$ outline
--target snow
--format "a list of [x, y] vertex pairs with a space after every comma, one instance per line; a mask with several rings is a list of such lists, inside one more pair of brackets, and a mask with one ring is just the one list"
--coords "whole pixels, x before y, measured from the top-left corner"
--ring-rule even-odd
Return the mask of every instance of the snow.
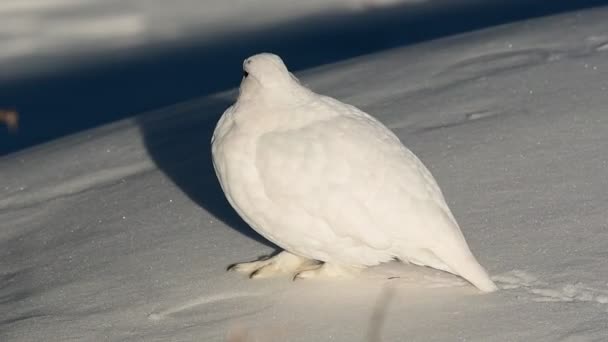
[[228, 206], [219, 189], [209, 158], [209, 139], [217, 118], [234, 98], [234, 91], [210, 95], [64, 138], [0, 158], [0, 341], [128, 340], [133, 341], [455, 341], [586, 341], [607, 339], [608, 284], [607, 275], [608, 131], [608, 31], [605, 24], [608, 8], [596, 9], [531, 20], [372, 54], [299, 72], [298, 76], [314, 90], [360, 107], [385, 122], [434, 173], [473, 251], [502, 290], [485, 296], [459, 278], [431, 269], [392, 263], [367, 270], [359, 279], [292, 281], [286, 278], [254, 280], [224, 270], [230, 264], [273, 252], [273, 247], [249, 229]]
[[152, 54], [161, 46], [165, 49], [173, 44], [196, 41], [209, 41], [219, 36], [229, 36], [296, 19], [325, 13], [346, 14], [398, 5], [415, 4], [426, 0], [330, 0], [296, 1], [252, 0], [226, 1], [174, 0], [169, 2], [160, 0], [3, 0], [0, 4], [0, 20], [3, 24], [0, 28], [0, 65], [8, 66], [0, 75], [0, 80], [23, 77], [58, 68], [73, 67], [74, 63], [84, 63], [88, 56], [110, 55], [114, 59], [140, 54], [146, 48], [146, 54]]

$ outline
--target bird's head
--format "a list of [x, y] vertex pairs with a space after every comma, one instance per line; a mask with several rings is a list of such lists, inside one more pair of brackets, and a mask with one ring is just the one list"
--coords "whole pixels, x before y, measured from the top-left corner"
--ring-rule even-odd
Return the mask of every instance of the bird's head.
[[241, 96], [258, 95], [262, 92], [291, 89], [294, 85], [299, 85], [299, 81], [290, 73], [280, 57], [274, 54], [268, 53], [261, 53], [247, 58], [243, 63], [243, 77], [240, 88]]

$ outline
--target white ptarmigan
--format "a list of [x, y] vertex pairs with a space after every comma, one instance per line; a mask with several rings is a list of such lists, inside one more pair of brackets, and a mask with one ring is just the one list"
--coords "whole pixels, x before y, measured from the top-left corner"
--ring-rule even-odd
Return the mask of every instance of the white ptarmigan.
[[362, 268], [397, 259], [406, 262], [431, 267], [461, 276], [485, 293], [498, 289], [474, 257], [433, 176], [416, 156], [386, 127], [374, 118], [355, 107], [316, 93], [301, 85], [276, 54], [263, 53], [247, 58], [243, 63], [244, 74], [237, 102], [226, 110], [217, 125], [212, 140], [213, 164], [223, 190], [229, 202], [243, 219], [260, 234], [284, 250], [271, 258], [232, 265], [231, 269], [248, 273], [252, 277], [264, 277], [290, 272], [296, 278], [353, 274]]

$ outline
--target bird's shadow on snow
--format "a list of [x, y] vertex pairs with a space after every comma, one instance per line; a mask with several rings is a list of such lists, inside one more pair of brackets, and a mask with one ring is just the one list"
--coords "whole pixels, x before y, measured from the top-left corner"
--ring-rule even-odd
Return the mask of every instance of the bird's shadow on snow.
[[232, 96], [211, 96], [206, 98], [185, 103], [166, 109], [142, 115], [136, 118], [146, 147], [149, 154], [159, 169], [182, 191], [193, 201], [218, 219], [239, 232], [266, 245], [272, 246], [272, 244], [260, 236], [244, 222], [232, 208], [227, 201], [217, 179], [212, 163], [210, 143], [214, 128], [223, 111], [231, 105], [233, 101]]

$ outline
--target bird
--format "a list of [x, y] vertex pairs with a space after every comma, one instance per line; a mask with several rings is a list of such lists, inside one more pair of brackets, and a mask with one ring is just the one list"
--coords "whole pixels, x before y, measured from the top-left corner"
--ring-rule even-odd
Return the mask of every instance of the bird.
[[498, 288], [475, 258], [435, 179], [424, 165], [400, 140], [392, 131], [374, 117], [355, 107], [328, 96], [318, 94], [306, 87], [289, 71], [281, 58], [273, 53], [260, 53], [245, 59], [243, 63], [243, 76], [236, 101], [220, 117], [211, 139], [212, 163], [221, 187], [228, 201], [242, 219], [258, 233], [281, 249], [278, 253], [252, 261], [233, 264], [227, 269], [248, 274], [250, 278], [263, 278], [289, 274], [294, 280], [322, 277], [355, 277], [365, 268], [392, 261], [430, 267], [462, 277], [483, 292], [493, 292]]

